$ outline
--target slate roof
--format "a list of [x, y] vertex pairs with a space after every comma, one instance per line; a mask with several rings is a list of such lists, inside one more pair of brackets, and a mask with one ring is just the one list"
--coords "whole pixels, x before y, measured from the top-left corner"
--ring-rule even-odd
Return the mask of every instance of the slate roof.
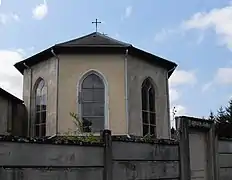
[[14, 66], [23, 74], [23, 70], [38, 63], [54, 56], [52, 50], [57, 54], [125, 54], [127, 49], [129, 55], [138, 57], [151, 63], [165, 68], [169, 71], [169, 76], [171, 76], [177, 65], [173, 62], [169, 61], [165, 59], [144, 51], [135, 47], [131, 44], [125, 43], [112, 38], [97, 32], [95, 32], [85, 36], [65, 42], [57, 44], [24, 60], [17, 63]]
[[18, 103], [23, 103], [23, 101], [10, 93], [1, 88], [0, 89], [0, 96], [1, 96], [7, 99], [10, 99]]

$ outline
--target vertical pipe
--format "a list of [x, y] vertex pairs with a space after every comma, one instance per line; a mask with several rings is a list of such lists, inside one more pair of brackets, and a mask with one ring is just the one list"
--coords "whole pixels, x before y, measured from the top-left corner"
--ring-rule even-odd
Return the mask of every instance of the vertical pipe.
[[125, 133], [129, 134], [129, 117], [128, 102], [128, 73], [127, 69], [128, 65], [128, 58], [127, 60], [128, 54], [128, 49], [126, 49], [124, 63], [124, 75], [125, 91], [125, 102], [126, 110], [125, 108], [126, 112], [126, 130], [127, 132]]
[[53, 49], [51, 49], [51, 52], [57, 60], [56, 71], [56, 80], [57, 84], [56, 93], [56, 137], [58, 134], [58, 127], [59, 129], [58, 124], [58, 104], [59, 100], [58, 102], [59, 96], [59, 58], [55, 53]]

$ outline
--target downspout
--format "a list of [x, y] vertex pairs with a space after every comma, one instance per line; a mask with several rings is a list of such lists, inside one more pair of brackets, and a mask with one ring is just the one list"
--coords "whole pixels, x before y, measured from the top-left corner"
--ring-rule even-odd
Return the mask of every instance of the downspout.
[[57, 60], [57, 66], [56, 71], [57, 69], [56, 75], [57, 73], [56, 78], [57, 83], [56, 96], [56, 131], [55, 135], [58, 136], [58, 102], [59, 98], [58, 100], [59, 94], [59, 60], [60, 60], [58, 56], [57, 57], [57, 53], [56, 55], [53, 49], [51, 49], [51, 52]]
[[124, 63], [124, 75], [125, 91], [125, 102], [126, 110], [125, 108], [126, 112], [126, 132], [127, 130], [126, 134], [129, 134], [129, 118], [128, 103], [128, 73], [127, 69], [128, 65], [128, 58], [127, 60], [128, 56], [128, 49], [126, 49]]
[[169, 78], [169, 74], [168, 76], [169, 72], [170, 72], [175, 70], [177, 66], [178, 65], [175, 66], [171, 69], [167, 71], [166, 78], [166, 86], [167, 100], [168, 111], [168, 115], [169, 119], [168, 124], [169, 129], [168, 134], [169, 138], [171, 138], [171, 124], [170, 126], [171, 121], [169, 120], [171, 120], [170, 111], [170, 105], [169, 90], [169, 83], [168, 82]]
[[28, 136], [31, 136], [31, 120], [32, 116], [31, 118], [32, 112], [31, 114], [32, 108], [32, 103], [31, 105], [32, 99], [31, 101], [32, 97], [32, 71], [31, 67], [29, 67], [24, 61], [23, 65], [27, 68], [26, 69], [30, 70], [30, 93], [29, 91], [30, 95], [29, 102], [29, 106], [30, 110], [28, 116], [28, 126], [27, 124], [28, 128], [28, 133], [27, 131]]

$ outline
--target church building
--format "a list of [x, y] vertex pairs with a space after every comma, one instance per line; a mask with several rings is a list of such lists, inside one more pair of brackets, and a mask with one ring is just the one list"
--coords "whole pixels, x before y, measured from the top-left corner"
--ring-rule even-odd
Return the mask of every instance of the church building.
[[[46, 136], [61, 135], [71, 130], [75, 130], [76, 126], [70, 113], [76, 113], [81, 120], [91, 122], [91, 130], [94, 134], [98, 134], [102, 129], [110, 129], [113, 135], [123, 135], [127, 134], [132, 135], [143, 136], [147, 134], [151, 134], [158, 138], [170, 138], [169, 88], [168, 87], [168, 80], [175, 69], [177, 65], [172, 62], [139, 49], [130, 44], [119, 41], [97, 32], [95, 32], [85, 36], [62, 43], [53, 46], [20, 62], [16, 63], [15, 67], [20, 71], [23, 76], [23, 100], [28, 112], [28, 135], [33, 136]], [[85, 133], [90, 130], [84, 128]]]

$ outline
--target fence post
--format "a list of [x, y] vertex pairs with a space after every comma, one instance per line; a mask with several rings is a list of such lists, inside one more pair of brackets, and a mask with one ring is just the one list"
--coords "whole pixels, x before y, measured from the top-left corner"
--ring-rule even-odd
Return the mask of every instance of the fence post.
[[109, 130], [104, 130], [103, 133], [104, 150], [104, 171], [103, 180], [112, 180], [112, 146], [111, 131]]
[[189, 142], [189, 136], [188, 121], [184, 119], [181, 117], [177, 117], [175, 118], [176, 122], [176, 127], [178, 131], [179, 144], [179, 148], [180, 166], [180, 179], [183, 180], [190, 180], [191, 178], [190, 159]]

